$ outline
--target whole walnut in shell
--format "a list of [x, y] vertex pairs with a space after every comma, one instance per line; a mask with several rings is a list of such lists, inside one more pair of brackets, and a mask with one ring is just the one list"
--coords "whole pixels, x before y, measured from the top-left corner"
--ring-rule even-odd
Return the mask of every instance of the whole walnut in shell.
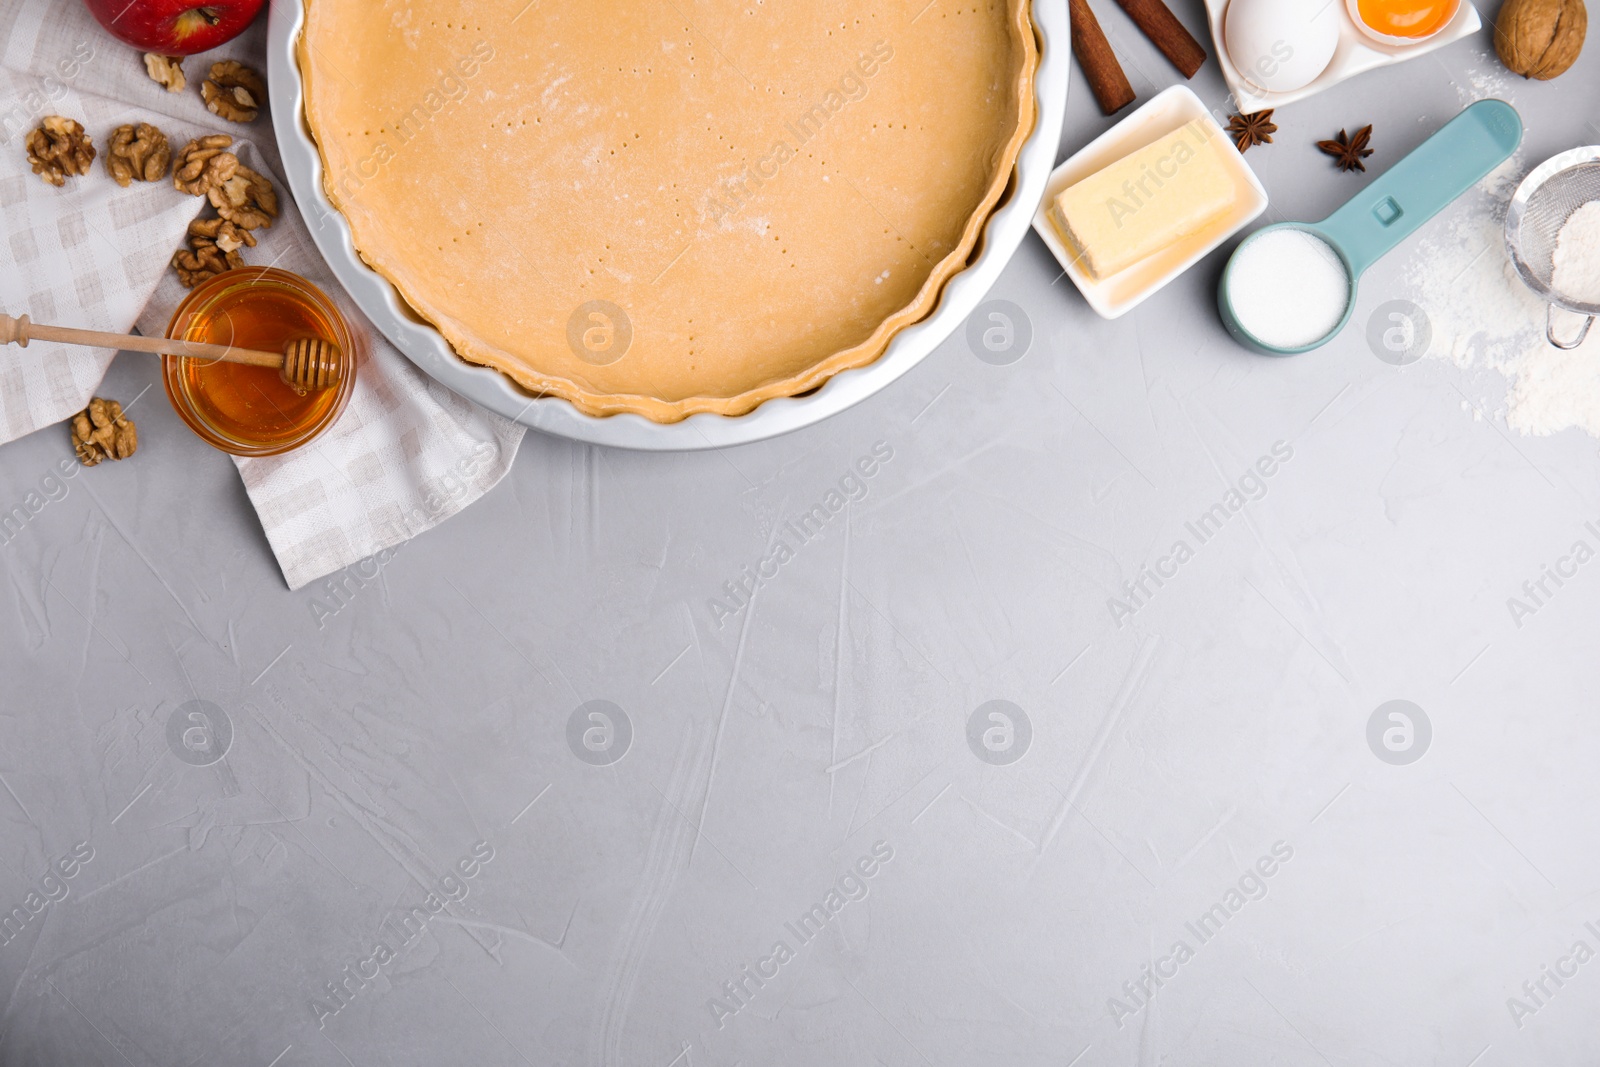
[[1547, 80], [1557, 77], [1571, 67], [1581, 52], [1586, 34], [1587, 16], [1584, 0], [1505, 0], [1497, 18], [1495, 34], [1496, 51], [1509, 70], [1528, 78]]

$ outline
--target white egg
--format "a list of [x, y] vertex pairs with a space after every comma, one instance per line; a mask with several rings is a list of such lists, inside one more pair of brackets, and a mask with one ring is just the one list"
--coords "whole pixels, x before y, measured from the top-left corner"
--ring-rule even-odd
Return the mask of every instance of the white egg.
[[1224, 42], [1230, 60], [1246, 82], [1266, 92], [1287, 92], [1301, 89], [1316, 79], [1332, 61], [1340, 37], [1339, 6], [1329, 0], [1230, 0], [1224, 18]]

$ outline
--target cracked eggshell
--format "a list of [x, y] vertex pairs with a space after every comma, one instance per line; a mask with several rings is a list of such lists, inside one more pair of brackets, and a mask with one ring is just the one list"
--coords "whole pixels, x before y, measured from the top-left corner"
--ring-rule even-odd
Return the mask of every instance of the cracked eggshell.
[[1340, 38], [1338, 5], [1322, 0], [1230, 0], [1224, 19], [1224, 45], [1235, 68], [1250, 85], [1267, 92], [1291, 92], [1305, 87], [1322, 74], [1332, 59]]

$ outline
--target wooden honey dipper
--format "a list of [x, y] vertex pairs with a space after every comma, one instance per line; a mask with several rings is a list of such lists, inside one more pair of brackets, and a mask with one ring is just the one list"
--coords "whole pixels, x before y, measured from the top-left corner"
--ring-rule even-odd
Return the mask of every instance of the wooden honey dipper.
[[302, 338], [290, 341], [282, 352], [270, 352], [216, 344], [58, 327], [32, 323], [26, 314], [16, 318], [0, 312], [0, 344], [15, 343], [25, 348], [31, 339], [237, 363], [278, 369], [281, 379], [297, 390], [321, 390], [338, 386], [342, 379], [341, 354], [337, 345], [319, 338]]

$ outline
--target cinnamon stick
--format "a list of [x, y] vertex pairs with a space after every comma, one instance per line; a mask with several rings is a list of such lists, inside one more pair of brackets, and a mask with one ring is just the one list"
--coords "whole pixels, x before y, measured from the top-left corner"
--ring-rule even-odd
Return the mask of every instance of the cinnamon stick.
[[1206, 51], [1175, 16], [1164, 0], [1116, 0], [1141, 30], [1163, 54], [1187, 79], [1192, 78], [1208, 58]]
[[1135, 94], [1121, 66], [1086, 0], [1068, 0], [1070, 13], [1072, 49], [1082, 68], [1092, 91], [1103, 113], [1109, 116], [1134, 101]]

